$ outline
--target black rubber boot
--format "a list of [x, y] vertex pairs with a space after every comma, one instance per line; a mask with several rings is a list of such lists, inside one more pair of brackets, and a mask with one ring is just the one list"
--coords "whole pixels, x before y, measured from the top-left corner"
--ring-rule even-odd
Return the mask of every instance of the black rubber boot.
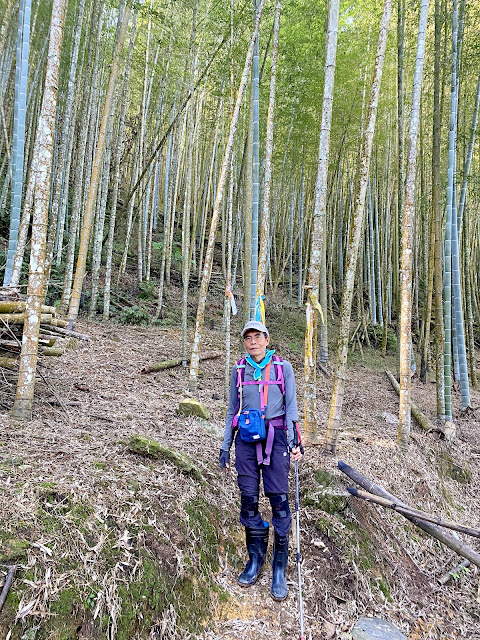
[[246, 543], [249, 559], [244, 570], [238, 578], [238, 583], [244, 587], [248, 587], [254, 584], [258, 578], [265, 561], [268, 546], [269, 532], [269, 526], [260, 528], [245, 528], [246, 536]]
[[271, 595], [274, 600], [278, 601], [282, 601], [287, 597], [288, 591], [286, 580], [286, 571], [288, 559], [288, 536], [282, 536], [275, 532], [274, 541], [274, 546], [272, 564], [273, 574], [272, 578]]

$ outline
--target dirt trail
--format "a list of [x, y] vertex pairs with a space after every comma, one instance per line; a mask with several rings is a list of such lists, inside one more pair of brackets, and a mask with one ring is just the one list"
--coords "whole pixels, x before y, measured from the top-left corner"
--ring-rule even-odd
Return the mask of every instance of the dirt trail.
[[[269, 596], [270, 571], [268, 564], [258, 584], [246, 591], [236, 585], [236, 577], [244, 559], [243, 534], [237, 522], [238, 497], [233, 473], [227, 476], [218, 468], [217, 459], [224, 417], [223, 361], [204, 362], [197, 398], [212, 412], [209, 424], [177, 415], [176, 408], [186, 389], [187, 374], [180, 368], [143, 376], [137, 372], [145, 365], [180, 355], [181, 333], [177, 328], [116, 326], [82, 321], [77, 329], [92, 336], [91, 343], [64, 341], [69, 347], [61, 358], [46, 360], [44, 370], [50, 389], [39, 383], [33, 423], [16, 425], [5, 413], [1, 414], [0, 440], [2, 495], [0, 502], [2, 526], [32, 542], [24, 566], [25, 574], [50, 567], [50, 573], [28, 587], [21, 605], [34, 604], [21, 623], [24, 629], [46, 618], [49, 601], [59, 602], [62, 590], [73, 585], [87, 602], [92, 584], [104, 586], [92, 591], [91, 617], [109, 612], [121, 625], [122, 585], [144, 574], [147, 566], [137, 548], [141, 544], [180, 581], [204, 542], [192, 534], [191, 549], [182, 546], [176, 536], [198, 488], [193, 478], [183, 476], [167, 461], [152, 461], [132, 454], [125, 445], [134, 432], [188, 453], [206, 480], [204, 499], [214, 508], [219, 539], [218, 568], [212, 579], [218, 591], [206, 595], [214, 612], [201, 635], [178, 635], [173, 608], [167, 609], [151, 637], [137, 630], [132, 638], [266, 639], [298, 638], [296, 570], [292, 548], [288, 579], [291, 592], [285, 604], [274, 603]], [[394, 622], [413, 640], [480, 639], [480, 606], [477, 598], [478, 570], [440, 589], [435, 581], [459, 559], [393, 514], [340, 502], [341, 513], [325, 510], [325, 495], [340, 493], [347, 483], [336, 470], [337, 458], [346, 461], [414, 506], [480, 529], [480, 510], [478, 506], [480, 412], [457, 418], [458, 437], [451, 448], [414, 426], [408, 458], [402, 456], [395, 445], [397, 396], [381, 369], [382, 360], [373, 354], [369, 366], [353, 361], [349, 374], [343, 420], [344, 430], [335, 459], [322, 453], [321, 448], [309, 448], [300, 473], [302, 492], [302, 544], [305, 603], [306, 639], [351, 638], [350, 628], [359, 615], [378, 615]], [[430, 416], [434, 406], [434, 385], [414, 382], [414, 400]], [[96, 563], [111, 536], [115, 536], [114, 548], [124, 554], [114, 569]], [[302, 370], [301, 349], [287, 338], [277, 352], [291, 360], [299, 378]], [[407, 552], [432, 590], [426, 594], [408, 579]], [[319, 378], [318, 416], [327, 415], [331, 379]], [[205, 350], [216, 350], [223, 342], [222, 331], [213, 329], [206, 332]], [[62, 529], [50, 530], [37, 514], [46, 512], [45, 500]], [[79, 526], [72, 516], [82, 503], [92, 506], [86, 525]], [[361, 520], [379, 535], [372, 543], [357, 524]], [[465, 478], [445, 470], [451, 462], [465, 472]], [[8, 405], [8, 386], [3, 384], [1, 402]], [[480, 407], [480, 394], [472, 391], [473, 406]], [[85, 621], [77, 637], [88, 637]], [[320, 475], [323, 469], [334, 475], [333, 485], [330, 477]], [[262, 499], [263, 514], [268, 519], [267, 503]], [[303, 391], [298, 384], [299, 407]], [[468, 544], [480, 551], [477, 541]]]

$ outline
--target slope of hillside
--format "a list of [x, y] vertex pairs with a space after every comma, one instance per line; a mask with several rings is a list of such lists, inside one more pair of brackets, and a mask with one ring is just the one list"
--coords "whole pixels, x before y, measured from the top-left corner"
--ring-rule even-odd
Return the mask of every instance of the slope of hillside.
[[[91, 335], [90, 343], [66, 339], [64, 356], [46, 361], [37, 390], [34, 421], [27, 424], [14, 423], [7, 415], [12, 389], [8, 378], [3, 379], [0, 439], [0, 566], [2, 576], [13, 563], [19, 567], [0, 619], [0, 637], [20, 640], [116, 638], [126, 640], [145, 638], [258, 639], [296, 638], [299, 634], [296, 575], [293, 548], [288, 576], [291, 593], [284, 604], [269, 599], [269, 568], [255, 586], [245, 591], [236, 585], [236, 576], [245, 558], [243, 532], [238, 523], [238, 498], [234, 474], [225, 474], [217, 464], [225, 407], [223, 395], [224, 360], [204, 361], [198, 397], [212, 414], [208, 421], [176, 414], [179, 401], [185, 396], [187, 373], [179, 367], [146, 376], [138, 373], [144, 365], [180, 355], [181, 331], [175, 327], [130, 327], [82, 321], [78, 330]], [[477, 489], [479, 482], [478, 414], [460, 415], [456, 404], [457, 438], [451, 447], [414, 426], [407, 457], [395, 447], [397, 396], [383, 372], [386, 363], [372, 350], [365, 350], [365, 363], [356, 355], [349, 370], [341, 440], [336, 457], [324, 454], [321, 447], [309, 447], [300, 469], [302, 565], [305, 602], [306, 639], [351, 638], [351, 626], [360, 615], [377, 615], [393, 622], [412, 640], [480, 639], [480, 609], [477, 568], [472, 568], [441, 587], [437, 579], [462, 559], [414, 527], [400, 516], [345, 497], [348, 480], [336, 468], [340, 458], [414, 507], [480, 529]], [[299, 380], [302, 373], [302, 313], [275, 310], [270, 325], [278, 352], [293, 362]], [[133, 434], [155, 439], [162, 446], [187, 455], [193, 466], [182, 470], [165, 450], [156, 457], [133, 454], [128, 445]], [[203, 350], [217, 350], [222, 346], [221, 316], [213, 309]], [[434, 385], [414, 382], [415, 401], [431, 417], [434, 404]], [[320, 375], [318, 413], [321, 423], [328, 410], [331, 379]], [[479, 543], [473, 538], [465, 541], [480, 552]], [[473, 391], [473, 405], [479, 407], [480, 394]], [[263, 514], [268, 517], [267, 503], [262, 499]], [[235, 357], [241, 345], [235, 341]], [[301, 382], [297, 392], [301, 406]]]

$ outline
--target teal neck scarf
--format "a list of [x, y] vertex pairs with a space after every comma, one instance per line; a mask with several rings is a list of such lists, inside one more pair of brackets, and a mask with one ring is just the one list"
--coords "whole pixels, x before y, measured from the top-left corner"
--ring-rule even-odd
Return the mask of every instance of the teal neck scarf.
[[263, 360], [258, 363], [249, 355], [246, 357], [246, 361], [253, 367], [254, 371], [254, 380], [261, 380], [261, 374], [263, 369], [268, 365], [271, 360], [275, 350], [268, 350]]

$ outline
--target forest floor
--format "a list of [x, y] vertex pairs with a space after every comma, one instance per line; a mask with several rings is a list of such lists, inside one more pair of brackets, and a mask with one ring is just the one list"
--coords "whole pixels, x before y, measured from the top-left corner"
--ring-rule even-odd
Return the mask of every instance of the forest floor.
[[[0, 386], [0, 483], [0, 578], [15, 561], [18, 569], [0, 620], [0, 637], [26, 640], [116, 638], [127, 640], [150, 638], [215, 640], [298, 638], [299, 632], [294, 536], [292, 540], [288, 574], [289, 596], [284, 603], [273, 602], [268, 594], [271, 574], [268, 564], [257, 584], [246, 591], [235, 584], [245, 558], [243, 532], [238, 523], [238, 495], [234, 474], [222, 471], [217, 463], [225, 412], [223, 358], [204, 362], [197, 397], [211, 413], [209, 421], [178, 415], [177, 406], [186, 393], [188, 373], [179, 367], [143, 376], [139, 372], [142, 366], [181, 355], [181, 330], [176, 326], [135, 327], [81, 320], [76, 329], [91, 336], [89, 343], [65, 338], [65, 354], [59, 358], [44, 359], [41, 370], [46, 382], [38, 382], [32, 422], [17, 423], [7, 416], [13, 388], [7, 377]], [[480, 529], [478, 490], [480, 482], [480, 392], [472, 391], [473, 413], [460, 414], [458, 391], [454, 399], [457, 436], [451, 446], [413, 424], [408, 454], [401, 454], [396, 444], [398, 398], [383, 370], [396, 368], [393, 356], [384, 359], [372, 348], [365, 348], [363, 357], [353, 353], [348, 371], [340, 437], [336, 456], [325, 454], [321, 446], [308, 447], [300, 469], [302, 570], [307, 640], [351, 639], [351, 628], [359, 616], [377, 616], [393, 622], [411, 640], [480, 639], [480, 590], [478, 569], [473, 567], [441, 587], [437, 579], [463, 560], [398, 515], [345, 497], [345, 487], [352, 483], [336, 469], [342, 459], [413, 507]], [[269, 325], [278, 354], [291, 361], [297, 374], [300, 409], [302, 390], [304, 313], [272, 304]], [[165, 446], [190, 456], [195, 473], [182, 471], [170, 459], [139, 456], [128, 448], [132, 434], [150, 437]], [[221, 350], [224, 341], [220, 308], [209, 309], [203, 352]], [[435, 385], [413, 380], [413, 399], [428, 416], [434, 417]], [[327, 417], [332, 378], [318, 374], [318, 410], [320, 435]], [[233, 358], [240, 355], [240, 342], [233, 340]], [[290, 503], [294, 506], [294, 480], [292, 468]], [[464, 540], [480, 553], [478, 539]], [[262, 499], [263, 516], [268, 519], [267, 503]]]

